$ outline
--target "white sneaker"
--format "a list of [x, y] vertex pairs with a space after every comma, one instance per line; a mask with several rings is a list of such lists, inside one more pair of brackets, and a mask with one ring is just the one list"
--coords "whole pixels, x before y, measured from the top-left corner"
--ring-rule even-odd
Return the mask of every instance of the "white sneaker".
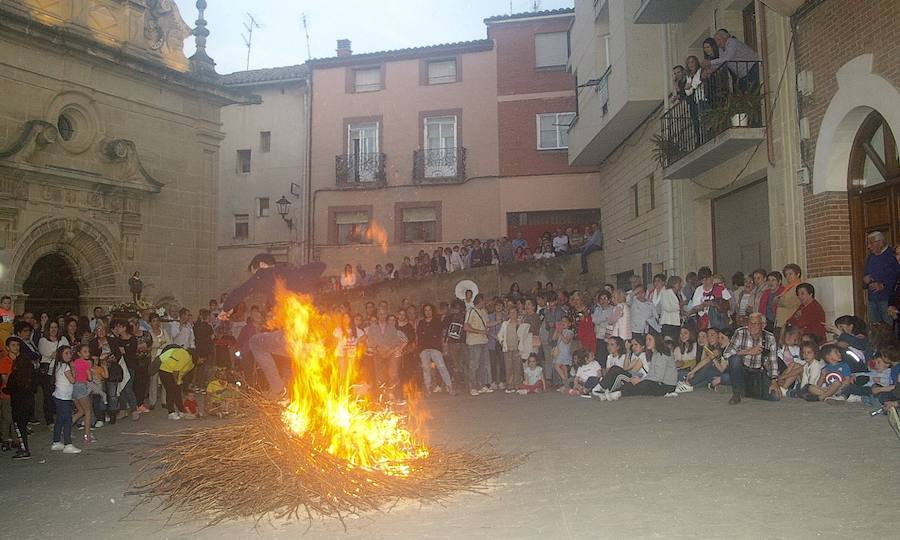
[[477, 390], [473, 390], [475, 389], [471, 390], [470, 391], [470, 396], [477, 396], [481, 393]]
[[177, 412], [173, 412], [168, 414], [167, 418], [170, 420], [180, 420], [181, 418], [180, 414]]
[[59, 451], [64, 449], [65, 445], [61, 442], [53, 442], [50, 448], [52, 452], [53, 451]]
[[614, 392], [610, 392], [606, 394], [606, 397], [608, 401], [614, 401], [620, 399], [622, 395], [622, 391], [616, 391]]
[[606, 401], [607, 397], [606, 392], [592, 392], [592, 396], [600, 401]]
[[501, 382], [500, 384], [499, 382], [498, 389], [501, 390], [505, 390], [506, 388], [506, 384]]
[[863, 401], [862, 397], [863, 396], [852, 394], [846, 397], [848, 398], [845, 400], [849, 403], [860, 403]]
[[77, 454], [82, 452], [82, 450], [76, 447], [72, 444], [68, 444], [67, 446], [66, 444], [62, 450], [62, 453], [67, 454]]
[[665, 393], [664, 397], [670, 398], [673, 397], [678, 397], [680, 393], [676, 392]]
[[524, 389], [519, 389], [516, 393], [520, 395], [527, 395], [528, 391]]
[[508, 394], [514, 393], [517, 391], [513, 388], [508, 388], [503, 391]]
[[434, 393], [440, 393], [442, 392], [442, 388], [441, 386], [437, 386], [431, 391]]
[[675, 391], [677, 393], [686, 393], [691, 392], [694, 390], [693, 386], [683, 381], [677, 384]]
[[483, 393], [491, 393], [495, 390], [494, 389], [488, 386], [485, 386], [478, 392]]
[[99, 420], [94, 423], [93, 428], [100, 428], [104, 426], [104, 422]]

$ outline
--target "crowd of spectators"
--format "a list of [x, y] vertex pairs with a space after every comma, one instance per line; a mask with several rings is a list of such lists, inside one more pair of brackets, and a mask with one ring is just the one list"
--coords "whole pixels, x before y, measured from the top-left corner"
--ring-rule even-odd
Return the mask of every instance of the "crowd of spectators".
[[505, 265], [575, 254], [582, 254], [582, 272], [587, 273], [587, 255], [603, 248], [603, 237], [597, 222], [581, 228], [577, 227], [556, 228], [554, 232], [545, 231], [533, 245], [518, 230], [512, 240], [507, 235], [496, 240], [465, 239], [459, 244], [436, 248], [430, 253], [422, 250], [414, 257], [404, 257], [398, 266], [392, 262], [376, 265], [373, 271], [368, 271], [360, 264], [346, 264], [339, 276], [331, 276], [328, 287], [332, 290], [349, 289], [389, 280], [421, 278], [436, 274], [457, 272], [473, 268], [496, 265]]

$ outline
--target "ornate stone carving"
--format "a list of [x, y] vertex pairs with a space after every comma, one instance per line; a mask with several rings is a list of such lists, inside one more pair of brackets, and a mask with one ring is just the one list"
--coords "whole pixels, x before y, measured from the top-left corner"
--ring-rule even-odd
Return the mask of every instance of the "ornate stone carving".
[[0, 207], [0, 250], [4, 250], [15, 244], [18, 213], [18, 208]]
[[11, 144], [4, 148], [0, 148], [0, 159], [6, 159], [18, 156], [25, 161], [29, 161], [30, 157], [36, 152], [57, 141], [58, 133], [56, 126], [48, 122], [41, 120], [30, 120], [25, 122], [18, 136], [13, 140]]
[[191, 30], [181, 17], [178, 7], [173, 0], [147, 0], [147, 9], [144, 27], [144, 36], [151, 50], [169, 53], [179, 53], [183, 58], [183, 43], [186, 38], [191, 35]]
[[125, 139], [114, 139], [101, 142], [101, 151], [102, 155], [108, 162], [121, 164], [121, 178], [132, 181], [149, 184], [152, 191], [158, 192], [163, 184], [155, 179], [143, 166], [139, 158], [136, 146], [133, 141]]

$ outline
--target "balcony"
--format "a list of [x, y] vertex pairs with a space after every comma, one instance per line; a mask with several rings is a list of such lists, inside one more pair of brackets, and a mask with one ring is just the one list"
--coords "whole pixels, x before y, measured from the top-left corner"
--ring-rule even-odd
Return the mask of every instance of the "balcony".
[[664, 178], [691, 178], [721, 164], [765, 140], [766, 135], [763, 102], [764, 92], [759, 84], [760, 62], [730, 62], [715, 73], [690, 95], [684, 95], [663, 114], [661, 121], [661, 133], [655, 140]]
[[634, 15], [634, 22], [638, 24], [653, 24], [676, 23], [685, 22], [697, 7], [701, 4], [703, 0], [643, 0]]
[[648, 25], [635, 25], [633, 19], [635, 10], [639, 4], [638, 0], [609, 0], [595, 7], [586, 0], [577, 0], [576, 15], [570, 34], [574, 52], [572, 70], [578, 74], [577, 117], [569, 128], [569, 164], [577, 166], [595, 166], [602, 162], [663, 104], [660, 74], [666, 71], [665, 62], [660, 51], [659, 28]]
[[356, 188], [362, 189], [380, 187], [384, 185], [386, 180], [385, 169], [385, 153], [359, 153], [358, 154], [336, 155], [335, 160], [335, 168], [336, 182], [339, 187]]
[[414, 151], [413, 172], [413, 183], [418, 184], [430, 184], [459, 183], [465, 181], [465, 167], [466, 149], [461, 147], [439, 148]]

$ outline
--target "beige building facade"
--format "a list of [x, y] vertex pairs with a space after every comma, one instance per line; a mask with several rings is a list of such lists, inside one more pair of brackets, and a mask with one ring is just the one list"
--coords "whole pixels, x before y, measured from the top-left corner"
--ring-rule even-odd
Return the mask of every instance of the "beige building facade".
[[[658, 271], [681, 275], [707, 264], [730, 281], [731, 273], [759, 268], [778, 269], [788, 263], [807, 264], [801, 182], [795, 72], [790, 16], [798, 3], [719, 0], [663, 2], [654, 0], [578, 1], [572, 35], [572, 69], [579, 81], [579, 115], [570, 130], [569, 158], [572, 164], [598, 164], [601, 170], [600, 188], [604, 195], [603, 226], [606, 236], [605, 264], [609, 279], [623, 282], [634, 273], [647, 280]], [[722, 27], [757, 51], [761, 62], [740, 67], [757, 70], [762, 89], [750, 119], [740, 123], [723, 109], [713, 129], [711, 116], [676, 115], [671, 70], [691, 55], [703, 59], [702, 42]], [[822, 303], [833, 309], [843, 308], [825, 299]]]
[[[340, 40], [336, 57], [310, 61], [311, 116], [309, 234], [313, 248], [312, 257], [328, 264], [330, 274], [339, 274], [345, 264], [361, 264], [370, 272], [376, 264], [400, 263], [403, 257], [459, 243], [466, 238], [492, 239], [521, 232], [535, 245], [538, 232], [574, 224], [582, 227], [600, 219], [596, 167], [571, 167], [566, 160], [568, 124], [575, 111], [575, 79], [567, 71], [568, 33], [575, 11], [564, 9], [486, 18], [488, 39], [378, 53], [352, 54], [349, 41]], [[386, 247], [382, 247], [367, 231], [383, 230]]]
[[252, 103], [230, 105], [222, 109], [222, 130], [225, 135], [220, 152], [218, 198], [218, 244], [219, 290], [228, 291], [246, 278], [246, 266], [255, 254], [263, 252], [272, 253], [278, 261], [298, 264], [305, 261], [307, 248], [304, 243], [306, 224], [305, 206], [308, 199], [307, 138], [308, 114], [307, 70], [305, 66], [282, 67], [238, 72], [222, 76], [221, 83], [231, 90], [247, 94]]
[[129, 299], [127, 280], [136, 270], [142, 272], [145, 300], [196, 306], [214, 294], [218, 152], [222, 137], [218, 110], [235, 99], [218, 85], [212, 63], [204, 49], [207, 33], [201, 8], [197, 31], [198, 52], [188, 60], [182, 51], [184, 40], [192, 33], [173, 2], [116, 2], [23, 0], [0, 3], [0, 82], [3, 98], [0, 108], [0, 293], [12, 295], [17, 309], [83, 312]]

